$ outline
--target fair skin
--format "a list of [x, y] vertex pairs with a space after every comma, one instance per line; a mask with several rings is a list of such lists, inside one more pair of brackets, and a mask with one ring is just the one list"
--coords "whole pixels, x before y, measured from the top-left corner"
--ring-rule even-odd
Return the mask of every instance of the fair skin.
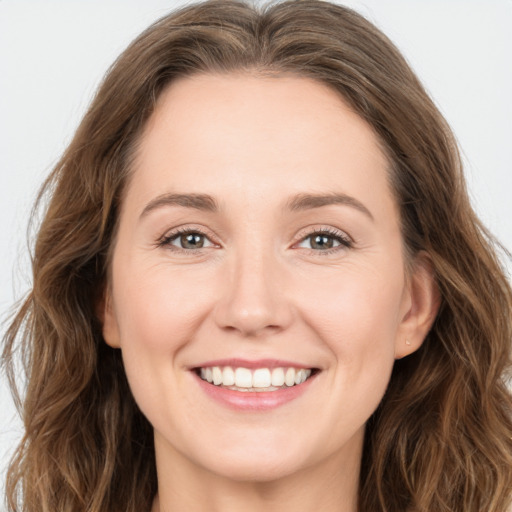
[[[436, 314], [437, 296], [427, 258], [421, 255], [413, 262], [411, 275], [406, 275], [398, 212], [388, 181], [388, 163], [371, 128], [344, 104], [337, 93], [310, 79], [288, 76], [265, 78], [243, 73], [227, 75], [199, 75], [178, 80], [163, 93], [143, 133], [130, 182], [123, 200], [118, 233], [113, 253], [111, 281], [103, 306], [103, 332], [106, 343], [121, 350], [130, 386], [138, 405], [154, 427], [158, 482], [153, 512], [190, 511], [356, 511], [358, 479], [365, 425], [384, 395], [395, 359], [405, 357], [419, 348]], [[264, 386], [264, 392], [208, 383], [200, 377], [200, 368], [224, 367], [229, 364], [260, 369], [267, 374], [282, 365], [311, 370], [311, 377], [295, 386]]]

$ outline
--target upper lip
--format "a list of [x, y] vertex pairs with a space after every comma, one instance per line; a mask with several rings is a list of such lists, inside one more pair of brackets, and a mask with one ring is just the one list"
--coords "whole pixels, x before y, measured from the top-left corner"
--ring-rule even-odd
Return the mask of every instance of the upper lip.
[[224, 359], [206, 361], [192, 367], [192, 369], [211, 367], [221, 367], [228, 366], [236, 368], [240, 367], [249, 369], [266, 368], [272, 369], [281, 367], [285, 368], [289, 368], [291, 367], [301, 369], [316, 368], [310, 365], [288, 360], [265, 358], [267, 359], [250, 360], [238, 358], [228, 358]]

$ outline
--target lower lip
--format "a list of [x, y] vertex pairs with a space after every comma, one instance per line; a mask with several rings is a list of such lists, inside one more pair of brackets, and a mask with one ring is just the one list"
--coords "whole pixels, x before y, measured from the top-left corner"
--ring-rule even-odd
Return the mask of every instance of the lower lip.
[[202, 390], [211, 398], [220, 403], [233, 409], [247, 411], [262, 411], [271, 410], [290, 402], [304, 394], [310, 387], [313, 380], [315, 380], [316, 374], [308, 378], [304, 383], [280, 389], [275, 391], [261, 392], [242, 392], [219, 386], [213, 385], [202, 379], [196, 374], [192, 372]]

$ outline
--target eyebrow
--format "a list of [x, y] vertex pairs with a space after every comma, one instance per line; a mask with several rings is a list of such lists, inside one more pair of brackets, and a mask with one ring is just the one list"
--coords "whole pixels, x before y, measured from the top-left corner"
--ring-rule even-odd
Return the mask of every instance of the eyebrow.
[[140, 216], [142, 218], [155, 209], [165, 206], [178, 206], [210, 212], [215, 212], [219, 210], [218, 204], [212, 196], [205, 194], [183, 194], [169, 193], [158, 196], [150, 201], [144, 208]]
[[[291, 197], [286, 203], [284, 209], [291, 211], [301, 211], [318, 208], [331, 205], [343, 205], [352, 207], [368, 216], [371, 220], [375, 220], [373, 216], [366, 206], [354, 197], [341, 193], [315, 194], [307, 194], [303, 193]], [[167, 193], [156, 197], [149, 202], [144, 208], [140, 216], [142, 218], [154, 210], [166, 206], [177, 206], [215, 213], [219, 211], [219, 206], [215, 198], [207, 194], [189, 194]]]
[[354, 208], [367, 216], [373, 221], [374, 219], [373, 215], [365, 205], [355, 198], [343, 193], [330, 193], [328, 194], [299, 194], [291, 198], [286, 205], [286, 209], [293, 211], [299, 211], [323, 207], [323, 206], [336, 205], [344, 205]]

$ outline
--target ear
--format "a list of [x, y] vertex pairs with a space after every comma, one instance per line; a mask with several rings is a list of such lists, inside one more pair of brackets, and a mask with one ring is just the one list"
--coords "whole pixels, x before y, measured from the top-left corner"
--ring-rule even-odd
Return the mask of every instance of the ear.
[[111, 292], [109, 286], [107, 285], [101, 299], [98, 301], [96, 311], [102, 327], [102, 332], [104, 340], [107, 344], [113, 348], [120, 348], [120, 337], [118, 324], [113, 305]]
[[439, 290], [435, 279], [435, 275], [430, 257], [426, 252], [422, 251], [415, 257], [411, 274], [408, 276], [407, 289], [408, 298], [406, 302], [405, 311], [402, 316], [399, 332], [395, 345], [395, 358], [399, 359], [408, 356], [420, 348], [434, 321], [440, 306], [441, 299]]

